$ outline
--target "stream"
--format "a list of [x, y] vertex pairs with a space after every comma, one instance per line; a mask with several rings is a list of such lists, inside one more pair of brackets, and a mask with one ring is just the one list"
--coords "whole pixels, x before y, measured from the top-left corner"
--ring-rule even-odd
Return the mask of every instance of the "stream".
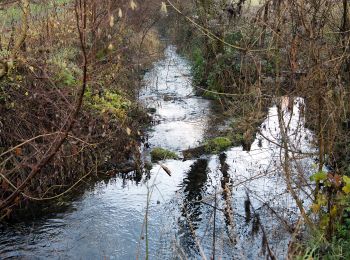
[[[269, 248], [278, 259], [285, 258], [291, 236], [287, 223], [296, 223], [299, 217], [298, 209], [293, 199], [286, 190], [286, 182], [282, 170], [279, 123], [276, 106], [272, 106], [256, 137], [249, 152], [243, 151], [243, 147], [233, 147], [224, 153], [217, 155], [209, 155], [193, 160], [166, 160], [159, 163], [153, 163], [149, 174], [139, 181], [119, 176], [97, 183], [62, 211], [32, 221], [13, 224], [7, 227], [1, 227], [0, 248], [0, 259], [20, 258], [26, 259], [144, 259], [148, 253], [149, 259], [200, 259], [205, 257], [210, 260], [213, 255], [219, 259], [264, 259], [269, 253]], [[191, 69], [187, 60], [177, 54], [174, 46], [169, 46], [165, 51], [165, 57], [146, 73], [140, 99], [145, 106], [155, 111], [153, 123], [149, 130], [148, 148], [143, 147], [145, 160], [149, 160], [149, 153], [153, 147], [162, 147], [176, 152], [180, 157], [182, 150], [199, 145], [203, 140], [225, 124], [212, 101], [196, 96], [191, 83]], [[290, 99], [282, 98], [281, 105], [284, 112], [284, 121], [289, 123], [288, 133], [293, 149], [302, 154], [316, 152], [311, 143], [313, 135], [309, 130], [304, 128], [303, 110], [305, 106], [301, 98]], [[314, 161], [311, 155], [295, 159], [291, 167], [297, 182], [303, 187], [314, 168]], [[295, 188], [300, 197], [306, 197], [307, 189]], [[171, 173], [170, 177], [161, 166], [167, 167]]]

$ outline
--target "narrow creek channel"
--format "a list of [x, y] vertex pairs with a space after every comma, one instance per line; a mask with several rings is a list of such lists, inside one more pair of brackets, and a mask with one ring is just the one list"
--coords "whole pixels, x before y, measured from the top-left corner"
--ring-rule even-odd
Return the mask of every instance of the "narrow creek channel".
[[[101, 181], [77, 200], [73, 201], [65, 211], [41, 218], [31, 222], [16, 223], [8, 227], [1, 227], [0, 248], [0, 258], [49, 259], [145, 259], [147, 248], [150, 259], [198, 259], [205, 256], [210, 259], [214, 253], [217, 258], [228, 259], [264, 259], [270, 248], [278, 259], [286, 257], [290, 235], [284, 220], [294, 224], [299, 217], [296, 205], [286, 190], [285, 178], [282, 174], [280, 158], [281, 150], [279, 146], [280, 137], [276, 105], [269, 109], [268, 116], [261, 126], [262, 135], [258, 134], [249, 152], [243, 151], [242, 147], [233, 147], [226, 152], [219, 155], [205, 156], [196, 160], [167, 160], [162, 162], [171, 172], [171, 176], [167, 175], [159, 164], [154, 163], [149, 175], [145, 177], [139, 182], [117, 176], [107, 181]], [[150, 127], [148, 143], [150, 148], [145, 149], [144, 157], [149, 158], [149, 151], [155, 147], [162, 147], [177, 152], [180, 156], [182, 150], [198, 145], [213, 129], [219, 127], [215, 118], [211, 102], [195, 95], [191, 84], [190, 67], [186, 60], [178, 55], [174, 46], [170, 46], [166, 49], [164, 59], [158, 62], [154, 66], [145, 76], [145, 86], [140, 94], [140, 99], [148, 108], [155, 108], [154, 125]], [[303, 99], [296, 98], [291, 112], [285, 104], [285, 116], [289, 121], [289, 133], [295, 149], [302, 152], [314, 151], [311, 145], [312, 133], [305, 128], [302, 115]], [[296, 172], [301, 166], [307, 175], [313, 168], [313, 159], [308, 157], [302, 157], [294, 164], [292, 170]]]

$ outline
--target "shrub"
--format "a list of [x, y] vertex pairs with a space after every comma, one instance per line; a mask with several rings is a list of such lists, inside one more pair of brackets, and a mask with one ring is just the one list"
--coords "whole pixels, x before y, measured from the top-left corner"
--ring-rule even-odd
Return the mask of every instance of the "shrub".
[[232, 145], [232, 141], [229, 138], [225, 137], [217, 137], [207, 141], [205, 144], [205, 148], [206, 152], [217, 153], [218, 153], [227, 149]]
[[193, 50], [192, 59], [192, 67], [193, 81], [194, 85], [206, 85], [206, 78], [205, 71], [206, 63], [202, 50], [198, 47]]
[[101, 94], [96, 94], [92, 93], [91, 89], [88, 89], [85, 94], [85, 102], [88, 107], [98, 111], [102, 113], [106, 113], [107, 112], [111, 113], [118, 118], [122, 119], [126, 117], [128, 109], [131, 107], [131, 101], [125, 98], [122, 94], [106, 90]]

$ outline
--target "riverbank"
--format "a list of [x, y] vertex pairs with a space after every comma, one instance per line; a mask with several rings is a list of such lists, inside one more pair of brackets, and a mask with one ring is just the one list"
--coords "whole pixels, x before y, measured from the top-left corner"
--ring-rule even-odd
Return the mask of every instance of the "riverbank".
[[[107, 172], [123, 171], [131, 165], [141, 175], [139, 147], [143, 138], [143, 129], [151, 119], [138, 104], [137, 97], [144, 71], [152, 66], [153, 62], [161, 57], [164, 48], [156, 31], [148, 27], [150, 21], [139, 27], [135, 18], [144, 15], [145, 5], [136, 6], [110, 6], [109, 13], [104, 13], [104, 6], [88, 5], [86, 10], [79, 8], [71, 1], [63, 1], [55, 4], [41, 2], [20, 6], [13, 4], [0, 11], [0, 15], [5, 22], [0, 44], [0, 60], [8, 64], [8, 71], [0, 78], [0, 150], [1, 162], [0, 166], [1, 178], [0, 192], [2, 219], [15, 217], [14, 210], [19, 209], [30, 212], [34, 203], [60, 203], [59, 198], [79, 188], [85, 182]], [[12, 43], [21, 40], [19, 49]], [[100, 12], [104, 14], [98, 17], [94, 16]], [[86, 27], [82, 36], [82, 27]], [[81, 18], [75, 16], [80, 13]]]
[[[297, 159], [288, 153], [281, 153], [280, 159], [284, 164], [283, 173], [290, 193], [297, 204], [301, 215], [301, 222], [298, 228], [296, 237], [304, 235], [303, 239], [296, 239], [290, 248], [289, 257], [334, 257], [340, 255], [346, 258], [348, 253], [342, 253], [349, 243], [349, 187], [349, 114], [349, 58], [343, 54], [348, 51], [349, 7], [347, 1], [320, 3], [308, 7], [292, 2], [280, 2], [260, 1], [258, 5], [251, 5], [249, 1], [238, 1], [234, 3], [197, 2], [191, 3], [184, 1], [168, 1], [170, 7], [165, 31], [174, 36], [173, 41], [191, 61], [194, 83], [203, 95], [220, 101], [226, 112], [228, 117], [234, 118], [233, 135], [246, 140], [253, 139], [256, 131], [261, 133], [260, 122], [267, 116], [266, 109], [280, 97], [287, 96], [290, 100], [288, 107], [290, 111], [294, 111], [293, 100], [302, 97], [304, 106], [301, 110], [301, 116], [306, 118], [305, 125], [315, 133], [313, 144], [317, 149], [314, 172], [310, 180], [304, 180], [306, 186], [315, 185], [314, 192], [309, 195], [313, 204], [304, 205], [304, 200], [291, 188], [301, 184], [290, 179], [290, 170], [294, 167], [292, 162]], [[290, 126], [280, 123], [282, 148], [294, 149], [289, 136], [284, 133]], [[194, 153], [205, 154], [205, 145], [188, 151], [190, 158]], [[307, 169], [299, 165], [298, 175], [307, 176]], [[277, 101], [279, 122], [285, 113]], [[245, 129], [237, 135], [236, 128]], [[327, 20], [320, 17], [332, 17]], [[315, 11], [310, 16], [310, 9]]]

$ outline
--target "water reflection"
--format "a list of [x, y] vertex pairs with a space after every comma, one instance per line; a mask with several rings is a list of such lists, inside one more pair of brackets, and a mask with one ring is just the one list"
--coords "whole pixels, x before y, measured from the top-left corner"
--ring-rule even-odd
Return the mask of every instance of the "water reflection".
[[183, 184], [184, 191], [184, 195], [183, 204], [181, 212], [181, 216], [178, 221], [179, 229], [180, 244], [187, 254], [192, 255], [193, 251], [198, 252], [198, 247], [196, 243], [198, 239], [195, 232], [199, 225], [202, 220], [202, 209], [203, 205], [200, 201], [202, 200], [204, 195], [206, 191], [206, 184], [208, 177], [208, 161], [205, 159], [199, 159], [194, 163], [192, 164], [186, 178], [184, 180]]
[[223, 153], [219, 155], [220, 166], [220, 170], [222, 174], [221, 180], [222, 196], [224, 207], [223, 214], [224, 212], [225, 222], [226, 226], [228, 235], [229, 238], [231, 243], [235, 243], [234, 225], [234, 221], [232, 203], [232, 179], [229, 173], [229, 168], [230, 168], [226, 161], [227, 157], [226, 153]]

